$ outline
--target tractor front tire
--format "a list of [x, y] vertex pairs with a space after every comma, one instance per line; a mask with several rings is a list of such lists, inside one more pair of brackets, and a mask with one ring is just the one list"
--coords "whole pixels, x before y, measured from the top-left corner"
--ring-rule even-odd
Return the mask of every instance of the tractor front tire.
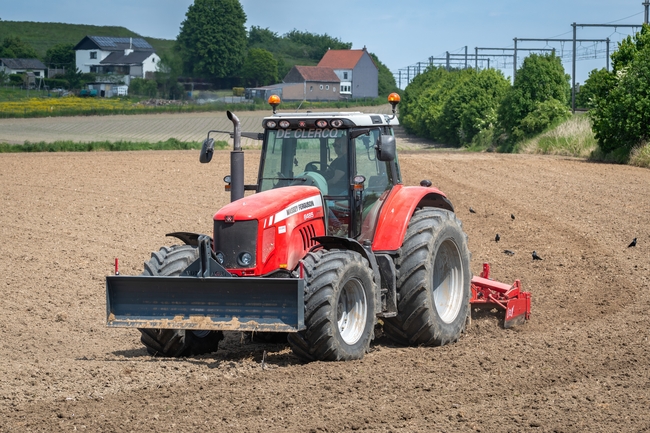
[[[219, 331], [191, 331], [171, 329], [150, 329], [140, 328], [141, 340], [150, 355], [154, 356], [177, 357], [199, 355], [217, 351], [218, 344], [223, 338], [223, 333]], [[151, 254], [151, 259], [144, 264], [144, 272], [140, 275], [151, 276], [178, 276], [200, 256], [197, 247], [186, 245], [177, 245], [170, 247], [163, 247], [158, 251]]]
[[470, 311], [471, 282], [470, 255], [467, 245], [467, 235], [463, 232], [461, 223], [453, 212], [435, 208], [425, 208], [416, 211], [410, 220], [400, 254], [396, 262], [397, 271], [398, 313], [396, 317], [384, 319], [384, 332], [394, 341], [403, 345], [441, 346], [458, 340], [464, 331]]
[[377, 289], [368, 262], [357, 252], [341, 250], [321, 250], [307, 254], [303, 262], [306, 282], [305, 293], [305, 320], [306, 330], [288, 335], [288, 340], [293, 351], [302, 361], [320, 360], [325, 361], [337, 361], [361, 359], [367, 351], [374, 335], [375, 315], [375, 294]]

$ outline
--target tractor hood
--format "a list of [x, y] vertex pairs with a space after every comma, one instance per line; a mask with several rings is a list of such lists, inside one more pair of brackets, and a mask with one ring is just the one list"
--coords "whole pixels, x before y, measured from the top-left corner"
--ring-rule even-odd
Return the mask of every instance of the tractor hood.
[[322, 208], [323, 202], [321, 194], [318, 188], [311, 186], [287, 186], [254, 194], [235, 201], [221, 208], [214, 216], [215, 221], [219, 220], [229, 222], [253, 220], [264, 221], [264, 226], [273, 225], [274, 223], [305, 212], [310, 212]]

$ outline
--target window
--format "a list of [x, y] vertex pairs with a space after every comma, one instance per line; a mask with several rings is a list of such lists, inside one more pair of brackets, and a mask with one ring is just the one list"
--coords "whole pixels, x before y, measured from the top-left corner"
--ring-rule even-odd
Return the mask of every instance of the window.
[[336, 92], [336, 86], [333, 86], [333, 92]]
[[310, 89], [309, 89], [311, 93], [313, 90], [313, 86], [310, 86]]
[[326, 90], [329, 90], [329, 85], [326, 85]]
[[347, 80], [348, 78], [348, 72], [343, 72], [343, 79]]
[[97, 59], [97, 52], [95, 51], [91, 51], [90, 54], [90, 59]]
[[323, 90], [323, 86], [321, 83], [320, 88], [320, 90]]

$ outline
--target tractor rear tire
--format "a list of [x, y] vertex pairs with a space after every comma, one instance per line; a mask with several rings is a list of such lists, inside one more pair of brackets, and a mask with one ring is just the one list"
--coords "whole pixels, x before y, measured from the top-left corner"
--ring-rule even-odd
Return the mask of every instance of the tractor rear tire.
[[470, 254], [467, 244], [467, 236], [462, 229], [462, 224], [455, 214], [447, 210], [432, 208], [425, 208], [416, 211], [410, 220], [400, 254], [396, 261], [397, 275], [398, 313], [396, 317], [384, 319], [384, 332], [395, 342], [404, 345], [441, 346], [458, 340], [464, 331], [470, 312], [471, 281], [470, 262]]
[[303, 262], [306, 282], [305, 293], [305, 320], [306, 330], [288, 335], [288, 341], [295, 355], [304, 361], [320, 360], [325, 361], [336, 361], [360, 359], [365, 355], [374, 336], [375, 314], [376, 309], [375, 296], [377, 288], [368, 262], [358, 252], [339, 250], [320, 250], [308, 254]]
[[[145, 346], [149, 354], [153, 356], [178, 357], [204, 354], [217, 351], [218, 343], [223, 339], [223, 333], [219, 331], [191, 331], [171, 329], [147, 329], [141, 328], [141, 341]], [[151, 254], [151, 259], [144, 264], [144, 272], [140, 275], [153, 276], [177, 276], [200, 256], [197, 247], [186, 245], [177, 245], [170, 247], [163, 247], [158, 251]]]

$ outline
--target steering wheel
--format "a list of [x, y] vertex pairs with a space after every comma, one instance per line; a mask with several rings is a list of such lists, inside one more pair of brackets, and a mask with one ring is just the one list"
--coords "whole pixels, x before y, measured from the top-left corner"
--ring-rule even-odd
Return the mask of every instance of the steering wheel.
[[291, 185], [309, 185], [316, 186], [320, 190], [322, 195], [328, 195], [328, 186], [327, 182], [323, 176], [319, 173], [314, 171], [306, 171], [301, 173], [296, 176], [295, 180], [291, 182]]
[[322, 165], [320, 161], [311, 161], [306, 164], [304, 171], [307, 172], [316, 172], [320, 173], [322, 171], [318, 168]]

